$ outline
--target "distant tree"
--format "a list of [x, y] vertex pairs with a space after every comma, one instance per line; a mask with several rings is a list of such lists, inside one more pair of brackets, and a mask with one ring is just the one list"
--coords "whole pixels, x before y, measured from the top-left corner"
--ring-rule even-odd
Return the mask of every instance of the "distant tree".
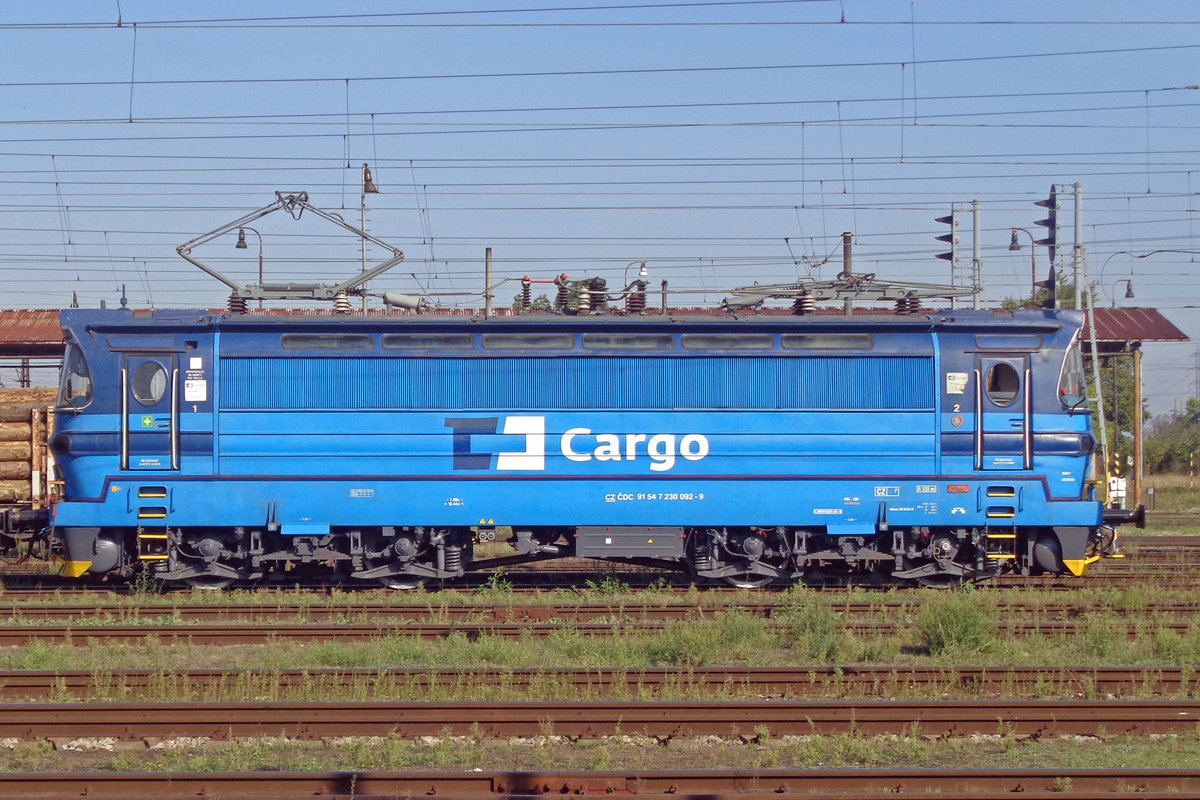
[[1200, 445], [1200, 399], [1191, 396], [1187, 401], [1184, 411], [1155, 416], [1149, 425], [1144, 446], [1144, 458], [1147, 471], [1153, 473], [1181, 472], [1187, 470], [1193, 453]]
[[[547, 295], [543, 294], [531, 299], [530, 307], [537, 309], [551, 308], [551, 303]], [[521, 309], [523, 306], [523, 298], [522, 293], [518, 292], [514, 297], [512, 305], [512, 309]]]
[[[1038, 288], [1036, 304], [1031, 297], [1015, 298], [1005, 298], [1001, 304], [1003, 309], [1010, 310], [1020, 308], [1043, 308], [1048, 296], [1048, 290]], [[1066, 281], [1060, 278], [1056, 279], [1056, 304], [1058, 308], [1069, 308], [1074, 306], [1074, 281]], [[1090, 299], [1095, 300], [1094, 291]]]

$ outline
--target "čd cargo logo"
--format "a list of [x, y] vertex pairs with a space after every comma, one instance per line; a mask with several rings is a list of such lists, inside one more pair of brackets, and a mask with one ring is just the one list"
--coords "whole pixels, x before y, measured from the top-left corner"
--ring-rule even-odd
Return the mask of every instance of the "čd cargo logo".
[[[509, 416], [504, 418], [502, 430], [499, 417], [469, 418], [446, 418], [445, 425], [453, 431], [453, 469], [458, 470], [487, 470], [492, 468], [494, 457], [496, 471], [545, 471], [547, 448], [546, 422], [544, 416]], [[571, 462], [610, 461], [649, 461], [649, 471], [664, 472], [674, 468], [679, 458], [689, 461], [699, 461], [707, 456], [710, 448], [708, 439], [702, 434], [688, 434], [598, 433], [587, 427], [573, 427], [563, 433], [557, 443], [557, 452]], [[513, 448], [486, 450], [477, 437], [498, 435], [513, 438]]]

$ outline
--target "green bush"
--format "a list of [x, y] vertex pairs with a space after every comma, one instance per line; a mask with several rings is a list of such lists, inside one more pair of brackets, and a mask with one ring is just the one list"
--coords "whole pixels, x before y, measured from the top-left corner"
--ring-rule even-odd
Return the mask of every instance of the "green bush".
[[756, 655], [775, 646], [772, 636], [763, 621], [743, 612], [734, 611], [714, 619], [690, 620], [667, 626], [662, 633], [647, 641], [646, 650], [650, 663], [695, 667], [721, 663], [726, 664], [755, 660]]
[[1127, 633], [1127, 627], [1120, 619], [1108, 614], [1102, 614], [1088, 619], [1079, 625], [1073, 644], [1082, 657], [1095, 663], [1127, 663], [1130, 646]]
[[995, 645], [997, 625], [992, 609], [988, 608], [980, 596], [961, 593], [947, 593], [931, 598], [918, 612], [916, 629], [919, 647], [931, 655], [937, 656], [949, 654], [962, 655], [982, 653]]
[[786, 626], [788, 643], [798, 656], [811, 659], [819, 663], [830, 663], [845, 649], [844, 644], [845, 633], [842, 628], [840, 615], [836, 613], [825, 603], [820, 603], [803, 606], [789, 611], [781, 615], [781, 620]]
[[1156, 660], [1163, 663], [1184, 665], [1193, 664], [1200, 661], [1200, 629], [1193, 625], [1182, 634], [1168, 628], [1160, 628], [1154, 632], [1153, 651]]

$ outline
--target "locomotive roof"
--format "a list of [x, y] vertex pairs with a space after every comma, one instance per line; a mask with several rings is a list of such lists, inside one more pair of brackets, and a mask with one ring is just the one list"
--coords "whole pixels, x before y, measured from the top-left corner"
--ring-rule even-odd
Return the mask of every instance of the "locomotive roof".
[[754, 315], [583, 315], [543, 312], [496, 317], [420, 314], [388, 315], [257, 314], [235, 315], [204, 310], [96, 310], [70, 309], [61, 311], [63, 325], [84, 325], [91, 329], [214, 328], [243, 331], [258, 330], [331, 330], [424, 328], [428, 329], [575, 330], [611, 327], [630, 330], [673, 328], [695, 330], [856, 330], [910, 332], [955, 329], [1015, 329], [1052, 331], [1083, 326], [1084, 314], [1073, 310], [1031, 310], [994, 311], [960, 310], [914, 315], [816, 315], [812, 316]]

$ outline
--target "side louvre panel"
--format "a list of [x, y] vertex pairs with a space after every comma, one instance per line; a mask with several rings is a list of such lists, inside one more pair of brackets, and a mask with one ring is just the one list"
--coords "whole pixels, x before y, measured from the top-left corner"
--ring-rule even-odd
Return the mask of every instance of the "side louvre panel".
[[780, 357], [711, 358], [519, 357], [493, 358], [394, 358], [224, 357], [221, 362], [222, 409], [231, 410], [298, 409], [482, 409], [515, 410], [534, 408], [583, 409], [780, 409], [784, 410], [931, 409], [935, 402], [932, 358], [924, 356], [786, 358]]

